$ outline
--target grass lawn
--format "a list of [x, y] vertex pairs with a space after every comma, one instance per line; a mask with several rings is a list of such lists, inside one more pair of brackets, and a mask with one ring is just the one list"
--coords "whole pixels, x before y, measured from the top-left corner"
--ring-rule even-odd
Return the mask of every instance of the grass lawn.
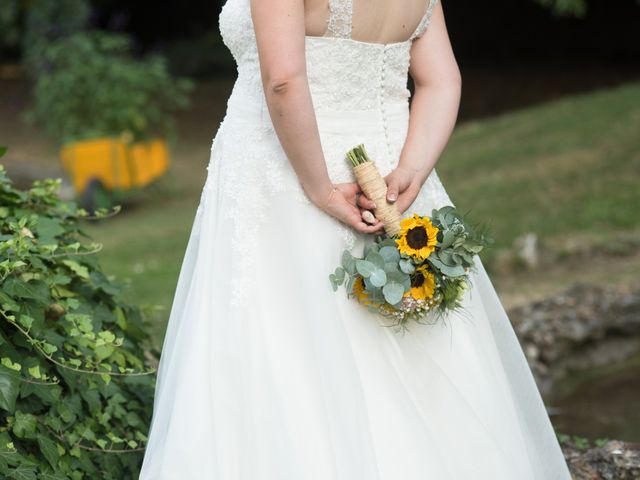
[[[436, 168], [454, 203], [463, 211], [470, 210], [472, 219], [489, 222], [498, 247], [508, 247], [522, 232], [536, 232], [545, 242], [576, 237], [588, 242], [604, 242], [623, 235], [639, 238], [640, 222], [640, 82], [603, 91], [576, 96], [483, 120], [460, 123]], [[131, 281], [128, 294], [132, 302], [164, 306], [157, 314], [155, 338], [161, 342], [180, 267], [206, 171], [210, 142], [218, 125], [214, 120], [198, 135], [190, 134], [188, 119], [181, 122], [181, 141], [174, 154], [173, 173], [167, 194], [151, 195], [136, 207], [125, 205], [123, 213], [101, 224], [88, 225], [87, 230], [96, 240], [103, 243], [102, 264], [107, 272]], [[507, 304], [527, 299], [523, 292], [545, 293], [576, 279], [585, 279], [631, 282], [640, 267], [640, 256], [633, 252], [621, 260], [598, 259], [590, 266], [569, 261], [552, 272], [537, 272], [520, 276], [518, 281], [491, 275]]]
[[456, 130], [446, 151], [436, 167], [454, 203], [463, 210], [470, 208], [475, 219], [491, 221], [498, 246], [507, 246], [522, 232], [534, 232], [544, 238], [581, 232], [598, 233], [632, 229], [640, 225], [640, 84], [636, 83], [597, 93], [565, 98], [555, 102], [485, 120], [465, 123]]

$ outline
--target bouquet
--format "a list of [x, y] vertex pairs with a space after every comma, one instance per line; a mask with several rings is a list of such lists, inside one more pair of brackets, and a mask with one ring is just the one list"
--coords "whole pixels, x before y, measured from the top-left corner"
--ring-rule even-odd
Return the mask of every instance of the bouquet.
[[374, 214], [384, 225], [385, 234], [375, 236], [374, 242], [365, 246], [362, 258], [354, 257], [348, 249], [343, 252], [340, 266], [328, 276], [334, 291], [344, 284], [349, 298], [353, 297], [373, 311], [393, 320], [392, 326], [406, 327], [412, 319], [418, 323], [434, 323], [448, 312], [462, 308], [462, 301], [465, 290], [470, 286], [470, 272], [475, 271], [474, 256], [482, 251], [485, 246], [493, 243], [493, 239], [486, 236], [486, 228], [482, 225], [472, 225], [452, 205], [432, 210], [431, 216], [416, 214], [403, 219], [395, 204], [388, 203], [386, 199], [386, 183], [367, 154], [362, 144], [347, 152], [347, 158], [351, 161], [356, 179], [364, 193], [377, 204]]

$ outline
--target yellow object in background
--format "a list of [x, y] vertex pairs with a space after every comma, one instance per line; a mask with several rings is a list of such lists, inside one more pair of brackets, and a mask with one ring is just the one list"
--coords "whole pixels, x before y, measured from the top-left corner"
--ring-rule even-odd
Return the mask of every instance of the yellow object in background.
[[164, 140], [158, 139], [145, 142], [128, 143], [116, 138], [106, 138], [95, 139], [69, 143], [61, 148], [60, 153], [63, 168], [70, 175], [74, 188], [78, 193], [82, 193], [92, 179], [99, 179], [107, 189], [129, 189], [137, 187], [143, 187], [166, 172], [169, 165], [169, 156], [167, 144]]

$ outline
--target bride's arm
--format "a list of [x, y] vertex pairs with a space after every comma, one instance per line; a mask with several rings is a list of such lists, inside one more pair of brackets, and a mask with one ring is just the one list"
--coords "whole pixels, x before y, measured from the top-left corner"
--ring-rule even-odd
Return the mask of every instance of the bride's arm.
[[455, 126], [459, 108], [461, 93], [461, 74], [453, 52], [446, 27], [442, 5], [439, 1], [434, 8], [429, 26], [424, 34], [413, 42], [409, 72], [414, 82], [415, 88], [411, 106], [408, 134], [399, 160], [397, 172], [393, 172], [388, 179], [388, 197], [395, 194], [398, 198], [397, 205], [403, 211], [410, 206], [422, 185], [434, 167], [446, 145]]
[[251, 0], [252, 18], [256, 37], [262, 81], [266, 100], [273, 125], [282, 146], [304, 190], [312, 202], [328, 213], [361, 232], [372, 233], [380, 228], [380, 221], [373, 225], [368, 225], [362, 221], [360, 210], [355, 205], [356, 188], [342, 185], [342, 189], [335, 191], [327, 170], [321, 143], [306, 71], [304, 1], [300, 0]]

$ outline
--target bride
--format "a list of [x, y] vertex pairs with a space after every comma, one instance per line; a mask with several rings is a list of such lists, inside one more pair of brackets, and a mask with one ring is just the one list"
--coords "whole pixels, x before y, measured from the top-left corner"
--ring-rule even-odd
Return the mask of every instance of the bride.
[[[227, 0], [218, 20], [222, 38], [237, 62], [238, 75], [224, 117], [213, 139], [207, 173], [178, 280], [159, 364], [151, 425], [140, 480], [567, 480], [571, 478], [536, 385], [505, 312], [478, 256], [462, 311], [433, 326], [413, 324], [404, 335], [384, 326], [383, 320], [340, 291], [334, 292], [328, 279], [345, 247], [358, 256], [382, 229], [381, 222], [365, 223], [362, 213], [375, 207], [358, 187], [344, 154], [363, 142], [388, 184], [388, 200], [396, 203], [404, 217], [452, 204], [434, 168], [454, 128], [460, 99], [460, 76], [447, 34], [442, 5], [435, 0], [265, 0]], [[408, 73], [413, 79], [416, 90], [409, 107]]]

